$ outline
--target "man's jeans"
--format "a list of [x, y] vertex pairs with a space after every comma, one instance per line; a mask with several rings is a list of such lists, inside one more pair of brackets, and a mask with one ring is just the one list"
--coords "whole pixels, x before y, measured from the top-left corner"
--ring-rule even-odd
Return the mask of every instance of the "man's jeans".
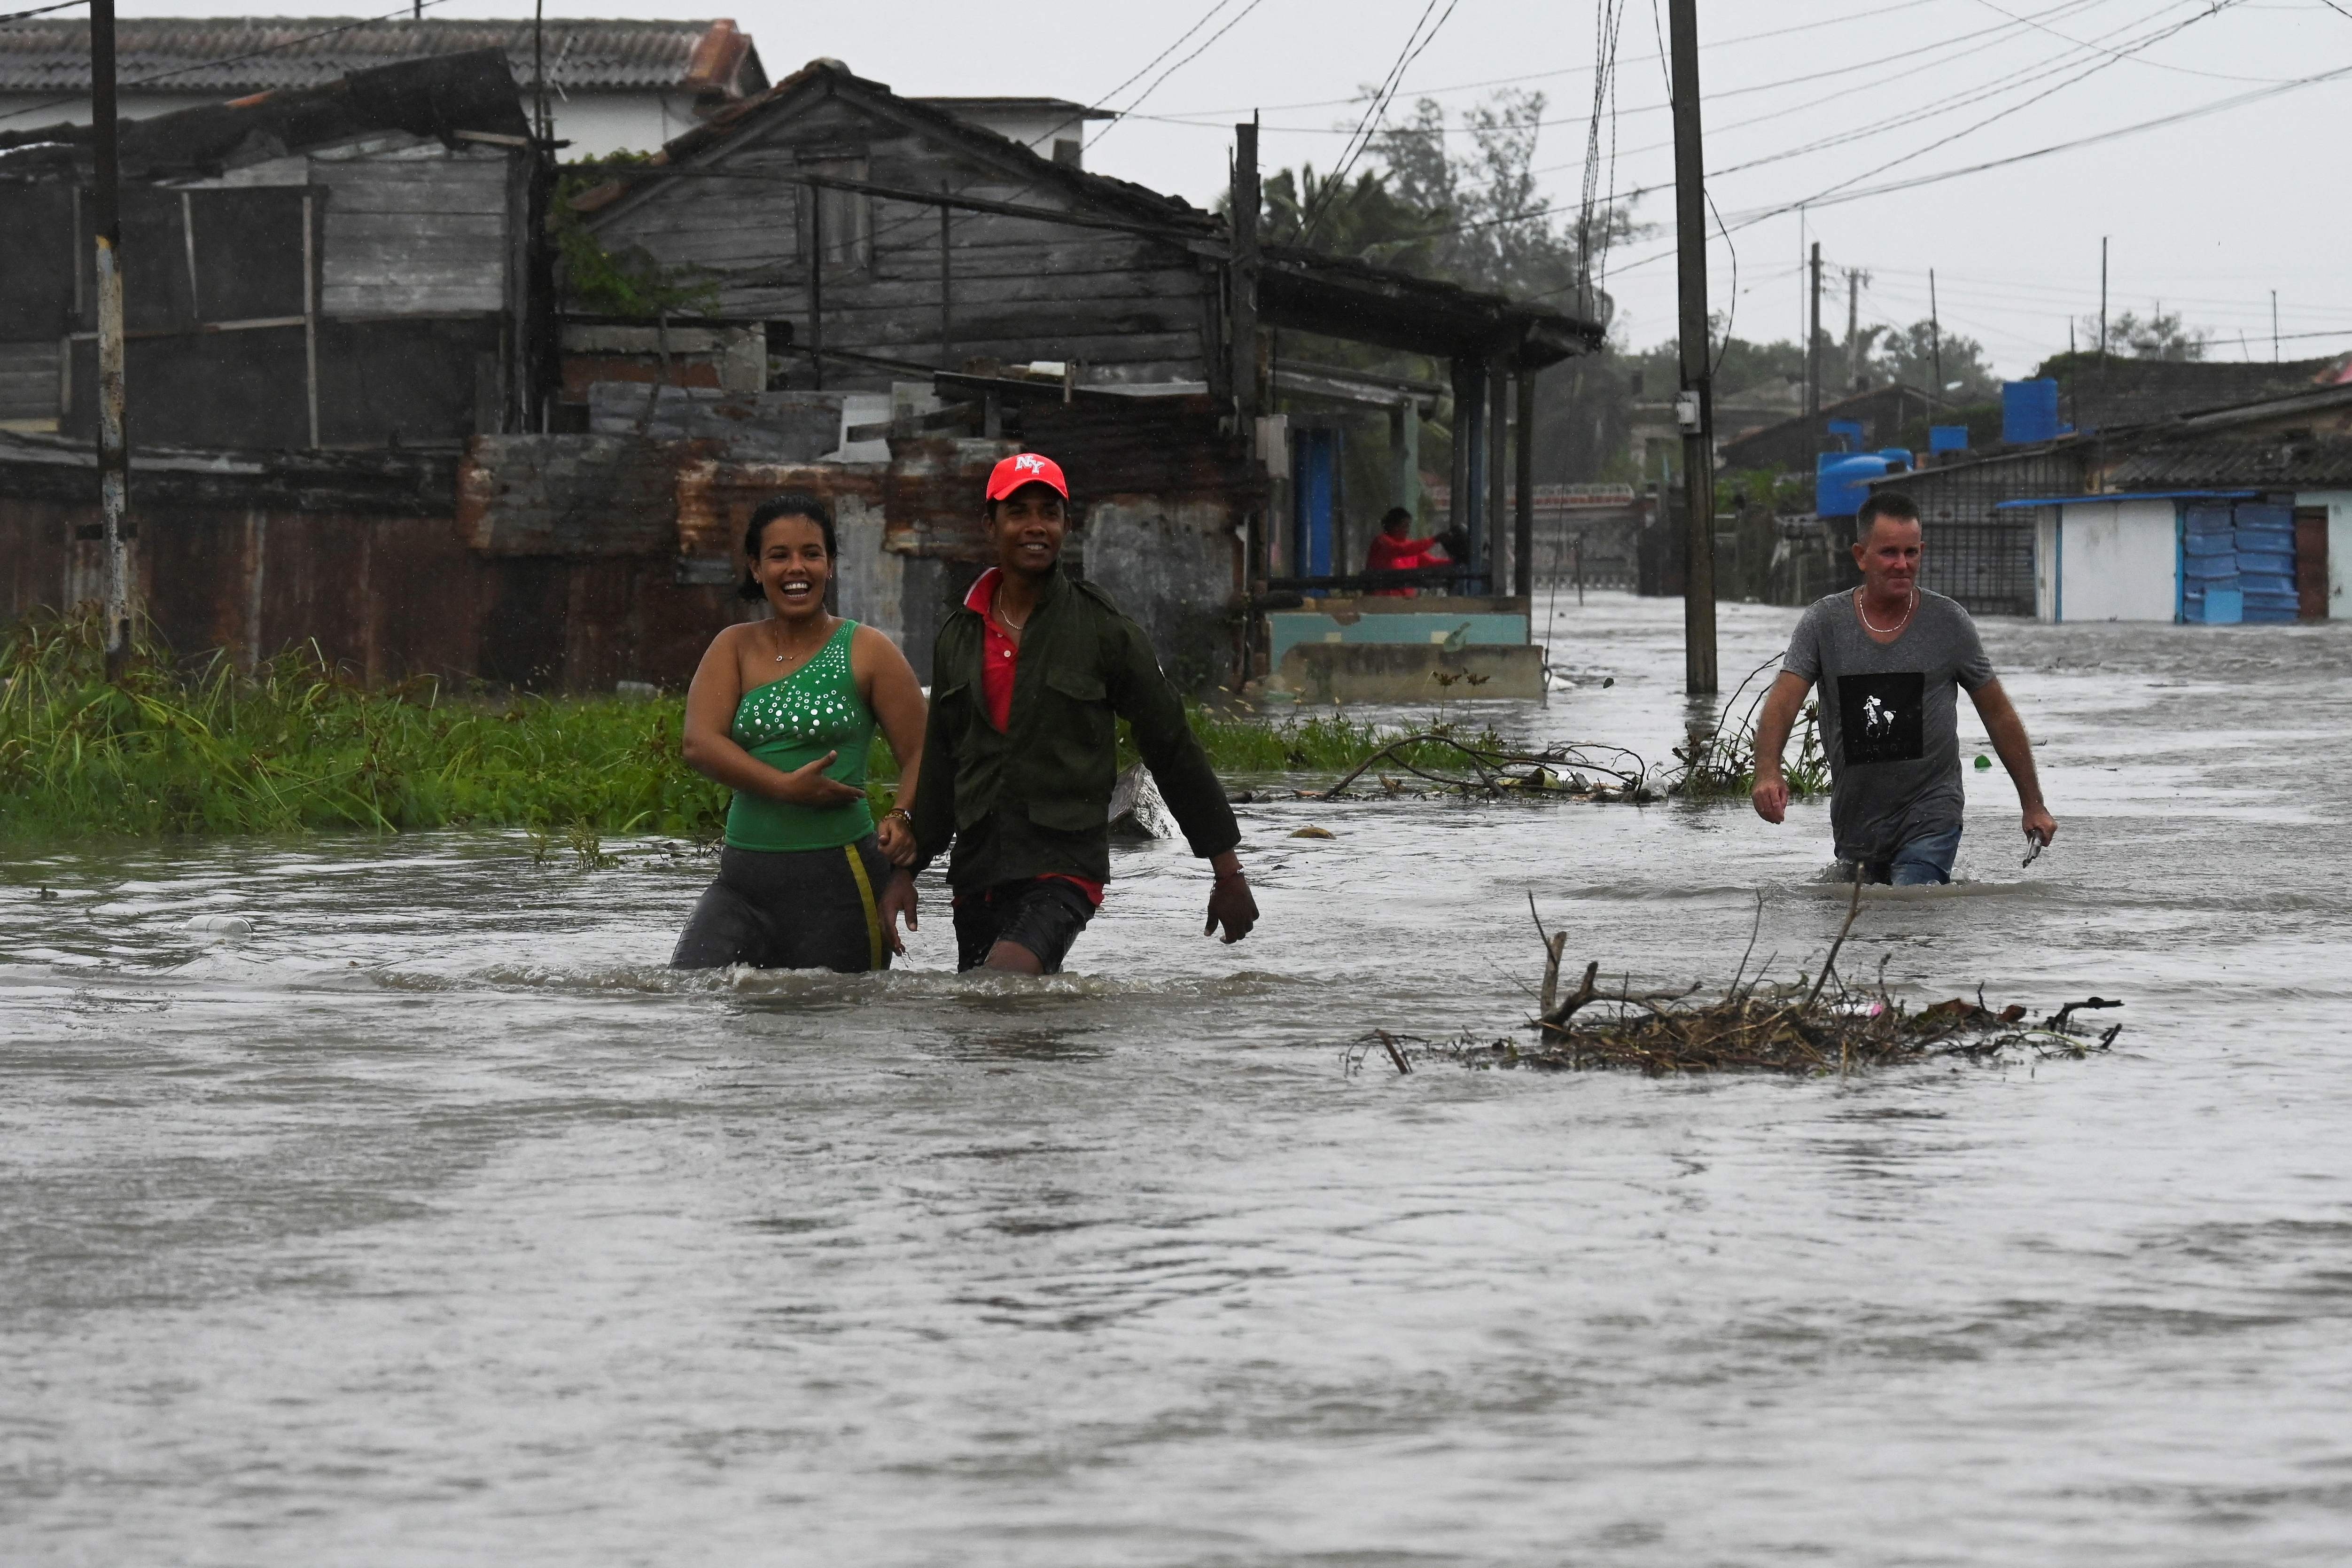
[[[1863, 882], [1903, 886], [1948, 884], [1963, 829], [1957, 826], [1945, 832], [1924, 836], [1903, 844], [1888, 861], [1861, 863], [1859, 869]], [[1852, 863], [1847, 863], [1846, 880], [1853, 877]]]

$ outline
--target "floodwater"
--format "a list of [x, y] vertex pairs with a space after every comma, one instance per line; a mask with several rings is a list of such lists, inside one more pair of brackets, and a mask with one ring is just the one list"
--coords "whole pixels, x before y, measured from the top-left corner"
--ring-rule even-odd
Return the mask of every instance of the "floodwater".
[[[1867, 901], [1853, 944], [1914, 1000], [2126, 998], [2124, 1035], [2105, 1058], [1800, 1082], [1341, 1068], [1342, 1046], [1367, 1028], [1496, 1036], [1521, 1020], [1540, 962], [1527, 897], [1582, 957], [1660, 983], [1729, 974], [1764, 896], [1759, 950], [1786, 973], [1821, 952], [1844, 909], [1823, 890], [1825, 806], [1770, 829], [1742, 807], [1258, 804], [1243, 809], [1265, 923], [1235, 949], [1199, 936], [1204, 876], [1173, 844], [1122, 850], [1108, 907], [1058, 981], [958, 980], [941, 898], [908, 967], [886, 976], [671, 977], [660, 963], [708, 868], [630, 849], [619, 870], [533, 867], [519, 837], [316, 841], [16, 858], [0, 872], [0, 1556], [12, 1563], [1097, 1565], [2341, 1563], [2352, 1538], [2352, 1074], [2346, 1066], [2352, 637], [2338, 629], [1986, 625], [1988, 643], [2039, 742], [2060, 839], [2029, 872], [2004, 775], [1974, 773], [1958, 889]], [[1583, 683], [1511, 727], [1665, 752], [1682, 727], [1678, 605], [1599, 595], [1558, 613], [1555, 657]], [[1726, 606], [1723, 665], [1734, 681], [1783, 638], [1793, 611]]]

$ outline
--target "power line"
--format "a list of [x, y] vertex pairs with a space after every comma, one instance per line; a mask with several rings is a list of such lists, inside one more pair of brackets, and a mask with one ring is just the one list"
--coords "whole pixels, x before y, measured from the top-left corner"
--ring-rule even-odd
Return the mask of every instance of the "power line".
[[0, 25], [30, 18], [88, 4], [88, 0], [58, 0], [58, 3], [0, 16]]
[[[1833, 205], [1930, 185], [1976, 174], [2029, 162], [2221, 112], [2304, 88], [2352, 76], [2350, 64], [2187, 110], [2010, 155], [1869, 186], [1820, 195], [1739, 213], [1729, 226], [1733, 232], [1810, 205]], [[1669, 247], [1626, 265], [1622, 270], [1633, 270], [1673, 256]], [[1551, 289], [1528, 298], [1541, 298], [1564, 290]]]
[[1428, 1], [1346, 147], [1321, 199], [1315, 202], [1302, 228], [1301, 246], [1309, 245], [1321, 220], [1343, 190], [1346, 175], [1370, 142], [1371, 131], [1386, 110], [1403, 74], [1448, 21], [1460, 0], [1448, 0], [1446, 10], [1423, 38], [1421, 33], [1438, 0]]
[[[1937, 2], [1940, 0], [1899, 0], [1895, 3], [1837, 17], [1717, 40], [1700, 46], [1707, 50], [1827, 27], [1841, 26]], [[1548, 79], [1555, 77], [1580, 74], [1592, 68], [1581, 66], [1434, 88], [1414, 89], [1413, 96], [1428, 96]], [[1344, 107], [1364, 101], [1365, 95], [1360, 93], [1339, 99], [1298, 101], [1261, 107], [1279, 111], [1297, 109]], [[1181, 111], [1185, 115], [1221, 116], [1244, 111], [1240, 107]]]
[[[1130, 102], [1127, 109], [1118, 111], [1092, 140], [1097, 143], [1122, 121], [1160, 85], [1177, 71], [1197, 58], [1255, 10], [1264, 0], [1249, 0], [1247, 4], [1219, 29], [1191, 53], [1161, 72]], [[1227, 0], [1218, 0], [1218, 4], [1206, 17], [1184, 37], [1189, 37], [1223, 7]], [[1183, 40], [1180, 39], [1179, 44], [1162, 54], [1161, 58], [1175, 47], [1180, 47]]]

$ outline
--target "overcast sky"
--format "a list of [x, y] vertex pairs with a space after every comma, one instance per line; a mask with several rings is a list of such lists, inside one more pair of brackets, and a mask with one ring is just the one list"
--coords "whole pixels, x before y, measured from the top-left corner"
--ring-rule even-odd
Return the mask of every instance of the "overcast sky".
[[[1801, 338], [1803, 242], [1818, 238], [1829, 265], [1865, 268], [1864, 321], [1925, 318], [1932, 267], [1947, 329], [1977, 337], [2011, 375], [2066, 345], [2068, 317], [2097, 311], [2101, 236], [2110, 237], [2111, 310], [2147, 311], [2157, 301], [2216, 331], [2215, 356], [2270, 358], [2273, 289], [2284, 334], [2285, 358], [2352, 350], [2351, 0], [1698, 0], [1711, 195], [1733, 232], [1710, 245], [1711, 296], [1741, 337]], [[1134, 110], [1095, 134], [1087, 165], [1208, 204], [1223, 185], [1232, 121], [1260, 110], [1265, 164], [1329, 163], [1414, 31], [1444, 22], [1404, 71], [1397, 110], [1425, 95], [1458, 114], [1507, 81], [1548, 95], [1539, 159], [1547, 195], [1572, 212], [1580, 187], [1591, 105], [1597, 0], [1027, 0], [1017, 7], [916, 0], [833, 5], [732, 0], [772, 76], [824, 55], [908, 94], [1044, 94]], [[1602, 122], [1617, 151], [1601, 184], [1624, 191], [1672, 181], [1666, 96], [1651, 0], [1625, 0], [1614, 114]], [[1633, 208], [1652, 231], [1612, 259], [1621, 341], [1643, 347], [1674, 332], [1673, 204], [1664, 191]], [[1838, 203], [1832, 197], [2116, 132], [2336, 70], [2346, 74], [2200, 116], [1996, 169]], [[124, 14], [215, 15], [294, 8], [126, 1]], [[530, 15], [528, 0], [443, 0], [428, 16]], [[550, 15], [626, 16], [654, 9], [551, 2]], [[1843, 331], [1841, 277], [1823, 317]]]

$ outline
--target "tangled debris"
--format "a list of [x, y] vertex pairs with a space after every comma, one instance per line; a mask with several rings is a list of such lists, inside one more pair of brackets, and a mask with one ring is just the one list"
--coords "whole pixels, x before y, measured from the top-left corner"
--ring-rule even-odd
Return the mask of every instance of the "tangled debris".
[[1575, 989], [1560, 994], [1560, 965], [1567, 932], [1546, 935], [1547, 963], [1532, 1044], [1502, 1038], [1483, 1043], [1466, 1036], [1437, 1042], [1375, 1028], [1349, 1045], [1342, 1059], [1352, 1072], [1378, 1051], [1403, 1074], [1418, 1060], [1444, 1060], [1473, 1068], [1512, 1067], [1560, 1070], [1622, 1068], [1653, 1076], [1741, 1071], [1821, 1075], [1953, 1058], [1981, 1064], [2080, 1057], [2108, 1049], [2123, 1026], [2095, 1029], [2077, 1021], [2076, 1015], [2124, 1005], [2096, 995], [2066, 1004], [2035, 1024], [2017, 1004], [1998, 1010], [1958, 996], [1913, 1012], [1885, 991], [1883, 976], [1873, 989], [1851, 989], [1841, 980], [1828, 994], [1837, 956], [1860, 909], [1858, 883], [1843, 926], [1816, 977], [1780, 984], [1746, 977], [1747, 954], [1731, 984], [1721, 996], [1701, 999], [1696, 985], [1679, 992], [1652, 993], [1601, 989], [1598, 961], [1588, 964]]
[[[1604, 804], [1643, 804], [1661, 798], [1650, 781], [1650, 766], [1640, 755], [1625, 748], [1596, 743], [1565, 743], [1530, 752], [1507, 749], [1489, 734], [1473, 742], [1438, 730], [1403, 736], [1379, 748], [1329, 788], [1318, 794], [1300, 792], [1303, 797], [1334, 801], [1347, 798], [1349, 790], [1370, 773], [1389, 797], [1408, 795], [1495, 799], [1536, 796]], [[1450, 754], [1455, 764], [1449, 769], [1431, 763], [1426, 753], [1433, 749]], [[1396, 773], [1377, 771], [1384, 765]]]

